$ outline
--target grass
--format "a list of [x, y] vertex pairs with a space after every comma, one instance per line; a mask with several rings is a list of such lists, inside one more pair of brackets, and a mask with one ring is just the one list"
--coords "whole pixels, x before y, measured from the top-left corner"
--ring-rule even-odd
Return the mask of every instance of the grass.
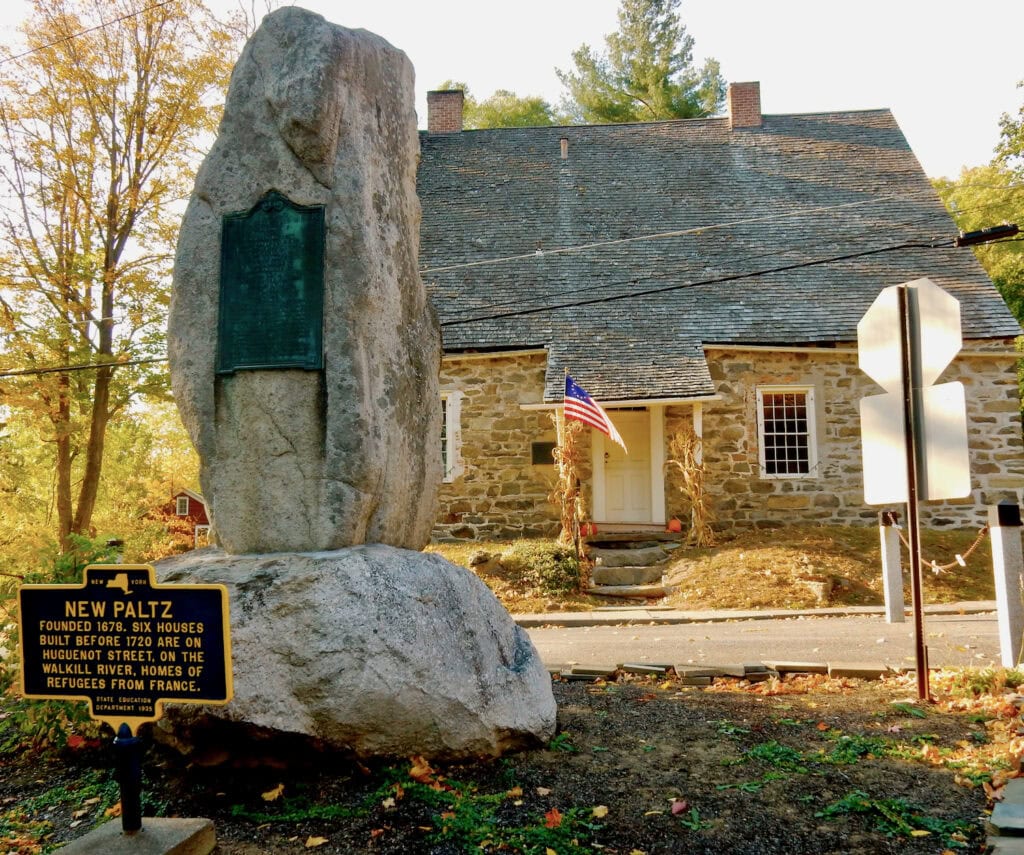
[[[709, 548], [681, 546], [672, 553], [664, 571], [675, 592], [660, 602], [679, 609], [738, 608], [810, 608], [822, 605], [816, 593], [803, 581], [810, 579], [831, 580], [834, 586], [828, 605], [881, 605], [883, 601], [878, 527], [793, 526], [780, 529], [747, 531]], [[539, 586], [523, 562], [523, 557], [542, 552], [544, 541], [514, 541], [489, 543], [437, 544], [427, 548], [467, 568], [472, 557], [483, 550], [499, 560], [500, 568], [479, 574], [512, 613], [587, 610], [623, 601], [572, 593], [554, 593]], [[928, 570], [931, 561], [945, 565], [967, 552], [979, 534], [977, 530], [923, 531], [924, 587], [926, 603], [938, 603], [995, 598], [989, 538], [985, 536], [963, 566], [936, 574]], [[905, 602], [910, 603], [909, 576], [905, 567]]]
[[958, 820], [951, 821], [925, 814], [918, 808], [901, 799], [875, 799], [856, 789], [815, 815], [827, 819], [848, 815], [865, 815], [872, 821], [876, 829], [890, 836], [922, 837], [935, 834], [947, 845], [958, 845], [970, 827], [968, 823]]
[[494, 851], [580, 853], [592, 851], [584, 845], [601, 826], [593, 821], [596, 815], [578, 808], [570, 808], [563, 812], [556, 809], [543, 813], [525, 808], [522, 787], [513, 784], [503, 791], [481, 792], [477, 785], [448, 778], [440, 774], [421, 758], [413, 758], [411, 767], [390, 767], [383, 770], [384, 783], [355, 807], [315, 804], [304, 798], [283, 799], [280, 807], [254, 811], [242, 805], [234, 805], [232, 816], [263, 824], [297, 824], [368, 816], [374, 809], [397, 810], [399, 802], [420, 804], [429, 816], [431, 825], [422, 827], [427, 842], [447, 845], [457, 851]]

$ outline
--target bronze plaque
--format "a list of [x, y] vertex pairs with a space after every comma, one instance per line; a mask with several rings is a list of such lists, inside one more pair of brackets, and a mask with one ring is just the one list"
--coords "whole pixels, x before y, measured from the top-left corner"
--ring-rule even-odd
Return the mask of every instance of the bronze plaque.
[[316, 370], [323, 368], [322, 339], [324, 272], [324, 206], [299, 206], [276, 191], [269, 191], [250, 211], [227, 214], [222, 219], [217, 374], [226, 374], [239, 370], [293, 368]]

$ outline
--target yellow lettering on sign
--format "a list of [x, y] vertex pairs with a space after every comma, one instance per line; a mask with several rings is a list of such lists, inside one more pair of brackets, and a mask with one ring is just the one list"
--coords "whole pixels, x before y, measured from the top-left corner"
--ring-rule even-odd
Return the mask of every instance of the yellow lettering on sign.
[[172, 601], [135, 601], [125, 600], [113, 602], [114, 617], [143, 618], [172, 618]]
[[65, 602], [65, 617], [105, 617], [106, 602], [98, 601], [79, 600]]

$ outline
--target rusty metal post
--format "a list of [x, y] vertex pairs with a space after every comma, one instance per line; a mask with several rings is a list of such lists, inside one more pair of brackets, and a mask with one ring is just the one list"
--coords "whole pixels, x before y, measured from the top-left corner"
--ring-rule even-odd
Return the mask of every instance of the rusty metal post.
[[920, 367], [912, 355], [920, 351], [916, 339], [916, 325], [912, 316], [911, 299], [907, 285], [901, 285], [898, 290], [900, 325], [902, 330], [901, 351], [903, 374], [904, 419], [907, 477], [907, 520], [909, 540], [909, 556], [915, 636], [915, 659], [919, 700], [930, 700], [929, 680], [924, 626], [919, 509], [919, 430], [921, 407], [920, 396], [921, 392]]

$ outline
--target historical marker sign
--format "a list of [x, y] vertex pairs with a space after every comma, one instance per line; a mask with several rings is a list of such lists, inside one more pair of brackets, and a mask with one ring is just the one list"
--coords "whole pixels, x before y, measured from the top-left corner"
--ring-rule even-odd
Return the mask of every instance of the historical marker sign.
[[86, 568], [82, 585], [28, 585], [18, 590], [23, 694], [31, 698], [88, 700], [92, 717], [109, 724], [116, 730], [125, 723], [135, 732], [141, 723], [160, 719], [165, 701], [216, 704], [226, 704], [233, 695], [227, 593], [223, 585], [157, 585], [151, 565], [92, 565]]
[[226, 214], [222, 221], [217, 372], [223, 374], [245, 369], [297, 368], [315, 370], [323, 368], [322, 346], [325, 224], [323, 206], [298, 206], [277, 191], [268, 192], [250, 211]]

